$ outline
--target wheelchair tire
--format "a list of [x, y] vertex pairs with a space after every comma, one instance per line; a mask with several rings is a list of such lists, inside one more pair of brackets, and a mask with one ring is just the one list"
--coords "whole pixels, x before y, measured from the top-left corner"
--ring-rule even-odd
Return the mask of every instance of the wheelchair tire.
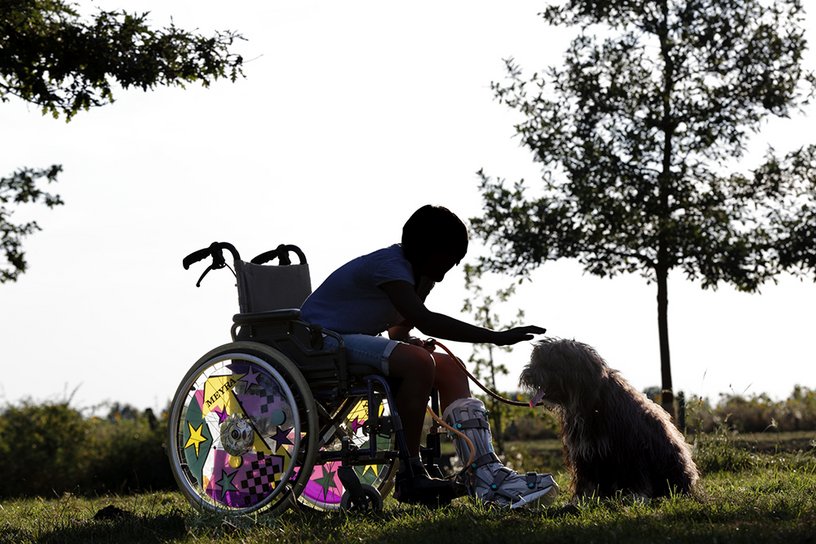
[[232, 342], [212, 350], [193, 365], [182, 381], [171, 404], [168, 434], [168, 453], [173, 473], [183, 495], [199, 510], [220, 514], [238, 515], [253, 512], [279, 512], [292, 505], [307, 483], [317, 451], [316, 440], [317, 419], [314, 400], [306, 380], [293, 362], [276, 349], [254, 342]]
[[348, 491], [344, 492], [341, 501], [340, 506], [341, 510], [358, 513], [378, 513], [382, 511], [383, 507], [383, 499], [381, 494], [376, 487], [368, 485], [362, 485], [363, 497], [357, 500], [354, 499]]
[[[342, 463], [338, 460], [320, 463], [319, 456], [312, 469], [305, 489], [297, 496], [299, 504], [313, 510], [322, 511], [335, 511], [342, 508], [342, 498], [346, 492], [337, 472]], [[340, 435], [348, 437], [353, 445], [361, 449], [366, 448], [371, 437], [365, 433], [365, 419], [368, 414], [368, 401], [363, 398], [353, 403], [346, 410], [343, 419], [333, 437], [319, 445], [321, 451], [330, 451], [340, 449]], [[361, 484], [377, 491], [381, 498], [387, 496], [393, 487], [398, 461], [395, 459], [382, 464], [358, 466], [354, 467]], [[390, 436], [376, 436], [377, 446], [379, 450], [396, 450], [396, 438], [391, 432]], [[387, 401], [383, 397], [378, 412], [382, 416], [391, 415]]]

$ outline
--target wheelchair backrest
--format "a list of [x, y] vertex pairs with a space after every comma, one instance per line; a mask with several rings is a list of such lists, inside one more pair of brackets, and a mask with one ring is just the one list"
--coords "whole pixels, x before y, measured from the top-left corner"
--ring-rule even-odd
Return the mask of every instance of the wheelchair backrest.
[[[301, 250], [293, 245], [281, 245], [276, 249], [257, 256], [250, 262], [235, 260], [235, 265], [238, 287], [240, 313], [252, 313], [286, 309], [299, 309], [311, 292], [311, 284], [308, 264]], [[299, 264], [290, 263], [289, 252], [295, 252], [301, 260]], [[276, 265], [261, 264], [277, 258], [280, 264]]]

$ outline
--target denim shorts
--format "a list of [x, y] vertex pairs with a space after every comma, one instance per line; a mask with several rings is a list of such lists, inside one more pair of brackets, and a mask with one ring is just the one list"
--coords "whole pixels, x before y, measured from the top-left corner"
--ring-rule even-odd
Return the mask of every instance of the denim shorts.
[[[347, 360], [349, 364], [369, 366], [387, 376], [389, 372], [388, 359], [393, 351], [400, 342], [381, 336], [375, 336], [363, 334], [342, 334]], [[336, 340], [331, 336], [325, 336], [325, 347], [337, 347]]]

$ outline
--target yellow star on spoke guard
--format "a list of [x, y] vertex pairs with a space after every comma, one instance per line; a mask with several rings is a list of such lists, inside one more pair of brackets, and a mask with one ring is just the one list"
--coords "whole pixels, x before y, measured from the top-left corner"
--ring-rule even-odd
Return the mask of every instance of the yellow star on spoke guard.
[[207, 441], [207, 438], [203, 436], [202, 430], [204, 423], [203, 423], [196, 428], [195, 429], [191, 423], [187, 422], [189, 427], [190, 435], [184, 447], [185, 449], [194, 445], [196, 458], [200, 457], [199, 456], [199, 452], [200, 444]]
[[374, 464], [370, 465], [366, 465], [363, 467], [362, 474], [363, 475], [370, 471], [374, 473], [375, 478], [379, 477], [380, 465]]

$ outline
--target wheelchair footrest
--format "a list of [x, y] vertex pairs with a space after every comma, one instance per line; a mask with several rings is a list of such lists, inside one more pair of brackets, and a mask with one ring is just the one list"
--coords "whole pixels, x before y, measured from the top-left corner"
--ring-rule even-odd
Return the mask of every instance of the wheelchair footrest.
[[337, 471], [338, 476], [346, 491], [351, 495], [352, 499], [360, 500], [365, 498], [365, 493], [358, 476], [352, 466], [340, 466]]

